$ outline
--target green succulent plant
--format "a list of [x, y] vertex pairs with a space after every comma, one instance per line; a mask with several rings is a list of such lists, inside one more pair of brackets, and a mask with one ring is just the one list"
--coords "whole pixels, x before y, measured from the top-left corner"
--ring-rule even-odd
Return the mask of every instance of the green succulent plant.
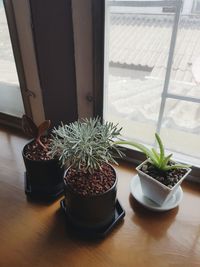
[[50, 153], [53, 157], [58, 156], [62, 164], [62, 166], [78, 168], [86, 172], [92, 173], [93, 171], [101, 168], [102, 164], [107, 163], [117, 163], [114, 158], [123, 156], [123, 154], [118, 146], [114, 143], [113, 139], [119, 137], [121, 129], [118, 129], [118, 125], [114, 125], [114, 124], [110, 122], [105, 122], [103, 125], [98, 117], [94, 119], [86, 119], [82, 121], [77, 121], [68, 125], [61, 124], [58, 128], [54, 128], [52, 132], [53, 133], [51, 141], [50, 149]]
[[140, 151], [144, 153], [149, 160], [151, 164], [161, 171], [167, 171], [175, 169], [185, 168], [189, 168], [191, 166], [187, 165], [179, 164], [169, 164], [170, 161], [173, 163], [171, 160], [171, 158], [173, 154], [170, 154], [166, 156], [165, 153], [164, 146], [160, 137], [156, 132], [155, 134], [156, 140], [158, 144], [159, 148], [159, 152], [157, 152], [154, 148], [150, 149], [141, 144], [135, 142], [129, 141], [116, 141], [115, 144], [120, 145], [128, 145], [133, 146], [140, 150]]

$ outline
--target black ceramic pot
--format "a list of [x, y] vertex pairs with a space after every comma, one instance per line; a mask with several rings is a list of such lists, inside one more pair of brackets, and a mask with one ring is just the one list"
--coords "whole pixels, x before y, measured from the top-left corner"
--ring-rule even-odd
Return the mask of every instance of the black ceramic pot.
[[25, 177], [25, 192], [29, 195], [49, 197], [53, 197], [61, 194], [64, 190], [63, 174], [64, 172], [63, 168], [61, 168], [58, 160], [54, 159], [42, 161], [43, 160], [32, 160], [28, 159], [25, 155], [25, 152], [27, 147], [32, 141], [30, 142], [24, 146], [22, 153], [26, 170]]
[[[114, 171], [116, 179], [114, 185], [109, 190], [104, 193], [99, 195], [89, 196], [83, 196], [73, 191], [73, 190], [64, 178], [65, 188], [65, 205], [67, 213], [68, 218], [72, 224], [76, 227], [83, 229], [97, 230], [105, 227], [111, 223], [114, 219], [115, 215], [116, 197], [117, 189], [117, 180], [116, 173], [113, 167], [111, 166]], [[64, 175], [65, 178], [69, 169], [67, 169]]]

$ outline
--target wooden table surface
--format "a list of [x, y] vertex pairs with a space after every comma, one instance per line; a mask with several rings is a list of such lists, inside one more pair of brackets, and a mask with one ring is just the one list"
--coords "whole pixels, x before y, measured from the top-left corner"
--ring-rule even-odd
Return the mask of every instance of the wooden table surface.
[[118, 198], [126, 211], [126, 215], [124, 219], [105, 239], [96, 241], [88, 241], [79, 239], [72, 234], [66, 227], [64, 216], [60, 210], [59, 200], [49, 204], [27, 201], [24, 191], [24, 183], [23, 179], [24, 167], [21, 155], [22, 146], [28, 141], [18, 135], [7, 129], [0, 129], [0, 267], [21, 267], [25, 266], [44, 267], [58, 266], [79, 267], [130, 267], [134, 266], [139, 267], [146, 266], [159, 267], [174, 266], [187, 267], [200, 266], [200, 186], [188, 182], [184, 182], [182, 188], [184, 192], [184, 197], [179, 207], [167, 212], [159, 213], [148, 211], [137, 203], [130, 194], [130, 182], [135, 172], [134, 167], [129, 164], [121, 164], [117, 169], [117, 173], [119, 178], [118, 189]]

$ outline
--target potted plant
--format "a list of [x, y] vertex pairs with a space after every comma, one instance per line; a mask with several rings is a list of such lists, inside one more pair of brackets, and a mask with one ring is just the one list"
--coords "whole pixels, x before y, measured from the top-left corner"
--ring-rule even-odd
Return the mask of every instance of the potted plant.
[[46, 120], [37, 127], [30, 117], [23, 115], [22, 120], [22, 127], [26, 135], [33, 139], [24, 146], [22, 153], [26, 170], [25, 175], [25, 193], [29, 196], [33, 197], [46, 198], [50, 199], [59, 196], [64, 191], [63, 176], [63, 169], [60, 167], [58, 159], [53, 157], [48, 154], [49, 150], [50, 142], [51, 142], [47, 132], [50, 126], [50, 121]]
[[190, 166], [178, 163], [171, 159], [172, 158], [172, 154], [166, 156], [165, 153], [163, 144], [159, 135], [155, 133], [156, 140], [159, 148], [159, 153], [154, 148], [150, 149], [141, 144], [135, 142], [123, 141], [117, 141], [116, 144], [121, 145], [127, 145], [134, 146], [142, 152], [147, 156], [147, 160], [146, 160], [136, 168], [140, 179], [142, 191], [144, 195], [155, 202], [161, 206], [167, 202], [171, 196], [175, 193], [179, 186], [186, 177], [191, 171]]
[[114, 167], [109, 164], [116, 163], [114, 157], [121, 157], [122, 153], [112, 139], [119, 137], [121, 129], [119, 129], [113, 123], [107, 122], [103, 125], [98, 117], [94, 119], [86, 119], [82, 121], [77, 121], [68, 125], [62, 125], [53, 130], [53, 136], [51, 142], [51, 156], [58, 156], [63, 166], [67, 168], [64, 174], [65, 192], [64, 206], [65, 208], [68, 220], [76, 229], [81, 229], [85, 231], [98, 231], [101, 229], [105, 229], [114, 222], [117, 221], [122, 214], [118, 214], [117, 218], [115, 218], [117, 201], [116, 197], [117, 187], [117, 179]]

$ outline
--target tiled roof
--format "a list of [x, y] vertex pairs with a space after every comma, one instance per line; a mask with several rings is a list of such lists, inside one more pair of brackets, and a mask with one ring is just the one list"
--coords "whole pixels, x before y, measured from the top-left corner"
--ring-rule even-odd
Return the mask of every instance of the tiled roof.
[[[168, 56], [173, 23], [173, 17], [169, 15], [155, 15], [125, 14], [112, 14], [111, 12], [110, 25], [109, 62], [115, 65], [123, 65], [138, 69], [140, 68], [144, 70], [152, 70], [151, 76], [155, 78], [164, 78]], [[178, 37], [175, 52], [173, 65], [171, 79], [177, 81], [183, 81], [189, 83], [195, 83], [195, 82], [192, 72], [192, 66], [199, 55], [200, 57], [200, 18], [193, 16], [183, 16], [180, 21]]]

